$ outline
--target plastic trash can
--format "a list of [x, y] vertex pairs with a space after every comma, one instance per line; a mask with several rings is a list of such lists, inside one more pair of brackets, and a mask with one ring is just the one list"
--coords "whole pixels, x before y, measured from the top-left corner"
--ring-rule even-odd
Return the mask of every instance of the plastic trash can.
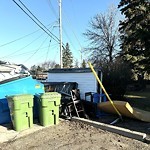
[[[103, 94], [94, 93], [93, 96], [93, 102], [96, 103], [96, 107], [98, 103], [102, 102], [106, 102], [107, 100], [106, 96], [107, 95]], [[106, 113], [102, 111], [97, 107], [96, 108], [96, 117], [99, 118], [103, 116], [106, 116]], [[101, 102], [100, 100], [101, 97]]]
[[[98, 103], [102, 102], [106, 102], [107, 100], [106, 96], [107, 95], [103, 94], [94, 93], [93, 96], [93, 102]], [[101, 97], [101, 102], [100, 100]]]
[[14, 129], [14, 130], [19, 131], [21, 131], [25, 129], [31, 128], [33, 125], [33, 95], [25, 94], [21, 95], [8, 96], [7, 98], [10, 111], [10, 114]]
[[60, 94], [56, 92], [50, 92], [46, 93], [40, 95], [39, 106], [40, 104], [39, 109], [40, 107], [39, 114], [40, 123], [43, 127], [44, 126], [54, 125], [59, 123], [59, 109], [61, 97], [61, 94]]

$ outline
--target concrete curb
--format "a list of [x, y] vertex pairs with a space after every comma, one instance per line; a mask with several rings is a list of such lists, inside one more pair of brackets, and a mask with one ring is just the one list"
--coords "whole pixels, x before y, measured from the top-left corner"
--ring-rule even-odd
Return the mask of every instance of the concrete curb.
[[104, 123], [100, 123], [95, 121], [88, 120], [88, 119], [73, 117], [72, 120], [73, 121], [77, 121], [82, 122], [86, 124], [90, 125], [94, 127], [99, 128], [103, 130], [105, 130], [115, 133], [122, 135], [126, 137], [127, 137], [138, 140], [142, 141], [146, 141], [146, 134], [144, 133], [138, 132], [123, 128], [114, 126], [113, 125], [109, 125]]

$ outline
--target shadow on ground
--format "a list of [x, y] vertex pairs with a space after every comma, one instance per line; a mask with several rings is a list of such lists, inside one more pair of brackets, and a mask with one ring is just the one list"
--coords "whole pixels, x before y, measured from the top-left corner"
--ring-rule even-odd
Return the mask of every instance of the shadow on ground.
[[[123, 115], [123, 121], [119, 120], [117, 123], [113, 124], [115, 126], [124, 128], [134, 131], [145, 133], [149, 135], [150, 137], [150, 123], [141, 121], [139, 120], [134, 119], [125, 117]], [[100, 118], [95, 120], [96, 121], [108, 124], [112, 123], [114, 120], [118, 118], [118, 116], [116, 115], [106, 115], [108, 116], [104, 116]]]

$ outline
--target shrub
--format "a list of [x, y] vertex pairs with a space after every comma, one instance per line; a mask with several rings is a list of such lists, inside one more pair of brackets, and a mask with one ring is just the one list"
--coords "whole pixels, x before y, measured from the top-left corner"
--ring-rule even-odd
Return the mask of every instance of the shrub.
[[122, 58], [117, 58], [113, 63], [105, 65], [104, 67], [103, 65], [103, 83], [107, 91], [111, 96], [112, 99], [122, 99], [126, 91], [127, 86], [131, 79], [131, 70], [128, 64], [121, 59]]

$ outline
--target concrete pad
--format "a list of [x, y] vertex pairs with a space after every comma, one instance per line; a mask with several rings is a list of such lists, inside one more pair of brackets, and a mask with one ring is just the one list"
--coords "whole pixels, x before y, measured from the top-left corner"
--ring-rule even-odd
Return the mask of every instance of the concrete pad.
[[93, 126], [97, 128], [101, 128], [100, 129], [109, 131], [115, 133], [122, 135], [126, 137], [132, 138], [137, 140], [144, 141], [146, 140], [146, 134], [144, 133], [138, 132], [123, 128], [114, 126], [113, 125], [109, 125], [107, 124], [94, 121], [82, 118], [73, 117], [72, 120], [75, 121], [79, 121], [89, 125]]
[[0, 143], [1, 143], [14, 140], [16, 139], [27, 135], [42, 129], [45, 128], [47, 127], [40, 126], [42, 125], [34, 124], [33, 127], [25, 130], [21, 131], [18, 132], [12, 129], [10, 125], [11, 124], [8, 124], [4, 126], [0, 125]]

